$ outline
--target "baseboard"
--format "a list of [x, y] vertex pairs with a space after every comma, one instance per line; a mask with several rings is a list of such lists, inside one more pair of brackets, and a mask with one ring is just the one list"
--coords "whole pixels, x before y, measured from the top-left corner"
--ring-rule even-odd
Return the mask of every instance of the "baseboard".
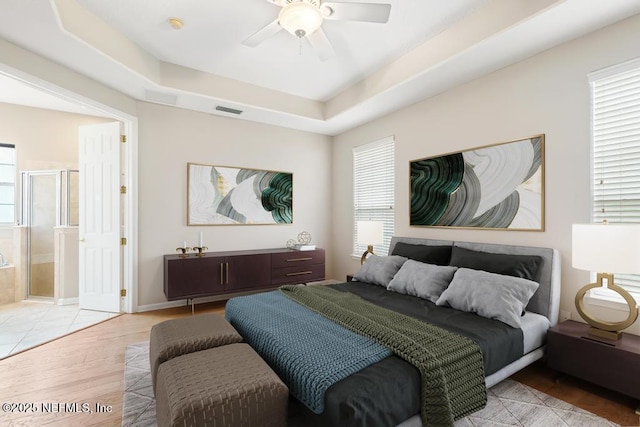
[[177, 301], [169, 301], [160, 303], [138, 306], [136, 312], [144, 312], [164, 309], [169, 308], [173, 308], [182, 306], [186, 306], [186, 300], [181, 300]]
[[68, 298], [58, 299], [56, 302], [56, 304], [61, 306], [68, 305], [75, 305], [79, 304], [79, 298], [77, 297], [73, 297], [75, 298]]
[[[276, 287], [270, 288], [241, 292], [231, 293], [222, 295], [196, 298], [195, 301], [195, 310], [197, 313], [197, 304], [227, 300], [233, 297], [271, 291], [278, 288]], [[188, 306], [186, 298], [182, 300], [172, 301], [138, 306], [136, 312], [144, 312], [184, 306]]]
[[[169, 308], [182, 307], [186, 307], [191, 305], [187, 303], [187, 299], [172, 301], [138, 306], [137, 312], [142, 312], [158, 310]], [[212, 302], [229, 299], [232, 296], [236, 296], [239, 294], [232, 294], [230, 295], [218, 296], [204, 297], [195, 299], [196, 310], [197, 312], [197, 305], [203, 303]]]

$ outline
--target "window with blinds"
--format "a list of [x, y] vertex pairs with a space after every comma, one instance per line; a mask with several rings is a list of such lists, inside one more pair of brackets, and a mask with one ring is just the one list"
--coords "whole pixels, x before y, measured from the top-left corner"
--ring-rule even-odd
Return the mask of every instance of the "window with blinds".
[[354, 217], [353, 234], [354, 241], [353, 246], [355, 255], [361, 255], [367, 248], [366, 244], [359, 246], [356, 238], [358, 221], [383, 221], [383, 243], [374, 247], [374, 253], [381, 255], [387, 255], [391, 238], [394, 234], [395, 224], [394, 208], [395, 196], [395, 148], [394, 137], [388, 137], [381, 140], [353, 148]]
[[[640, 59], [590, 74], [589, 78], [592, 91], [592, 206], [593, 222], [601, 222], [606, 219], [611, 223], [640, 223]], [[640, 275], [630, 275], [616, 274], [616, 283], [634, 294], [640, 302]]]
[[16, 176], [15, 153], [15, 146], [11, 144], [0, 143], [0, 224], [13, 224], [15, 219], [15, 184]]

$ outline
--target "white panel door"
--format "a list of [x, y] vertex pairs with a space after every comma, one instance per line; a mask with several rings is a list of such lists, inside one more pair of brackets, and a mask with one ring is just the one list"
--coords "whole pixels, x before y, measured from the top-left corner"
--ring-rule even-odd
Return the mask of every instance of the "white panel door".
[[79, 226], [80, 249], [79, 258], [79, 308], [103, 311], [120, 312], [120, 198], [119, 194], [120, 180], [120, 122], [114, 122], [96, 125], [81, 126], [79, 130], [79, 175], [80, 179]]

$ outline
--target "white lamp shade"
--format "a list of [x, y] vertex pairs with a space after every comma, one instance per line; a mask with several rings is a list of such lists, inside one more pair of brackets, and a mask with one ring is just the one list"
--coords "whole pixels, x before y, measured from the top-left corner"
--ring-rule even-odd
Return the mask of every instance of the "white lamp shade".
[[579, 269], [603, 273], [612, 273], [633, 274], [640, 273], [640, 224], [574, 224], [572, 230], [572, 267]]
[[377, 245], [383, 243], [383, 228], [384, 222], [380, 221], [357, 221], [357, 240], [358, 244], [363, 245]]
[[[323, 17], [318, 7], [303, 1], [286, 4], [281, 10], [278, 19], [280, 25], [289, 32], [299, 37], [311, 34], [319, 28], [323, 21]], [[297, 34], [298, 30], [302, 33]]]

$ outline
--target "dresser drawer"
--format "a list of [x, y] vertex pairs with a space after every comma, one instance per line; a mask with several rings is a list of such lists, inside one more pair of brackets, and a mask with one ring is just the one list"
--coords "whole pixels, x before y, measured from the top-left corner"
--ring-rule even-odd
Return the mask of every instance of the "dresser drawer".
[[325, 255], [324, 250], [317, 249], [312, 251], [293, 251], [272, 254], [272, 269], [295, 267], [304, 266], [309, 266], [317, 264], [324, 264], [325, 260]]
[[272, 270], [272, 285], [277, 285], [298, 283], [302, 283], [310, 281], [323, 280], [325, 277], [325, 266], [323, 262], [322, 264], [308, 265], [299, 265]]

